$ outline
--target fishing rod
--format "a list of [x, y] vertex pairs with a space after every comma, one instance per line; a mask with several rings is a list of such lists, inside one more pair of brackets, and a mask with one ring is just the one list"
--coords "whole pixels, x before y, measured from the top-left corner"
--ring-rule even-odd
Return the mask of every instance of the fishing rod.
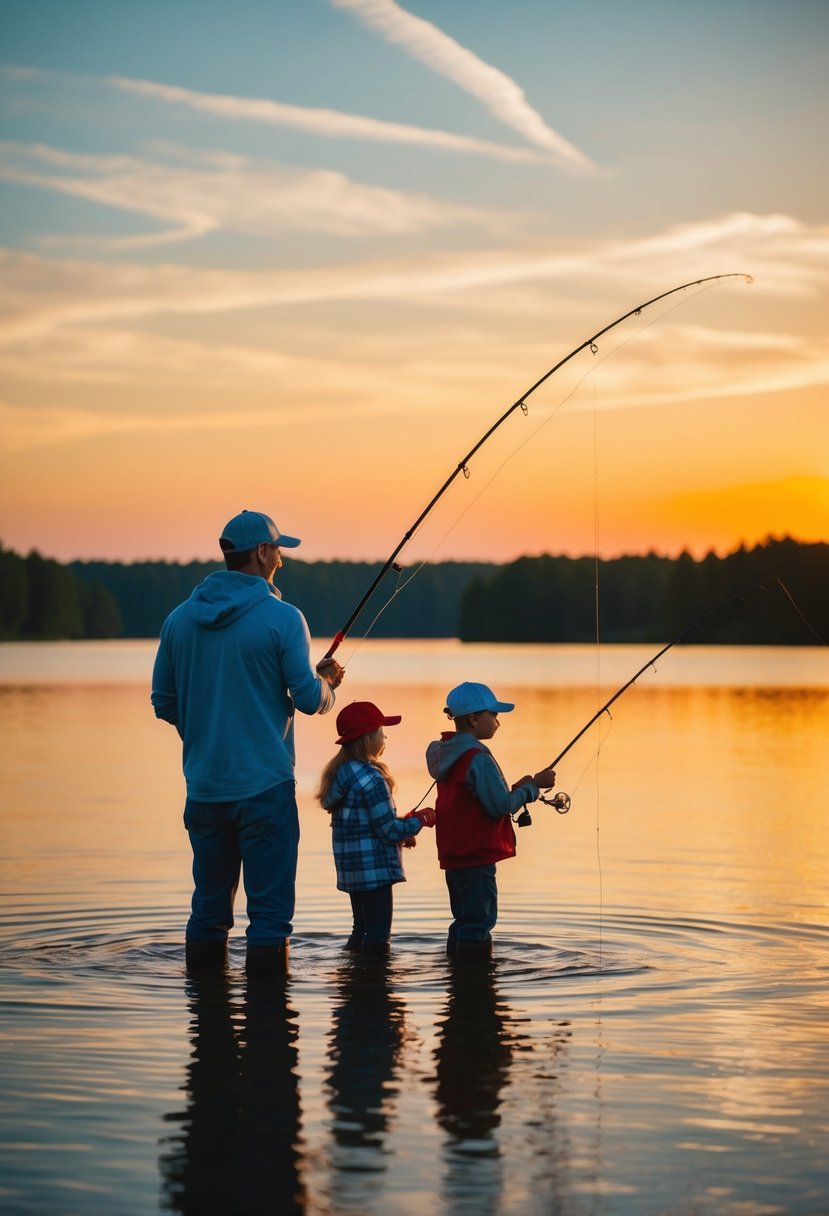
[[468, 462], [504, 422], [519, 408], [527, 414], [526, 401], [537, 389], [580, 352], [589, 348], [593, 354], [597, 353], [596, 341], [631, 317], [637, 315], [655, 303], [689, 288], [734, 277], [741, 278], [747, 283], [753, 282], [752, 276], [741, 272], [709, 276], [688, 282], [664, 292], [629, 310], [582, 342], [544, 374], [511, 405], [487, 430], [459, 462], [409, 528], [384, 563], [340, 630], [336, 634], [323, 660], [331, 658], [345, 638], [388, 571], [393, 568], [399, 573], [402, 568], [395, 562], [398, 556], [445, 493], [459, 475], [469, 476]]
[[[582, 728], [546, 767], [554, 768], [585, 734], [636, 681], [666, 653], [696, 631], [703, 629], [707, 622], [724, 612], [732, 605], [744, 600], [755, 591], [767, 590], [770, 580], [766, 579], [740, 590], [700, 617], [659, 650], [603, 704]], [[571, 797], [562, 791], [549, 798], [540, 795], [539, 800], [554, 807], [561, 814], [567, 813], [571, 805]], [[517, 821], [520, 826], [528, 826], [532, 820], [524, 811]], [[772, 582], [780, 587], [793, 603], [792, 597], [780, 579], [775, 577]], [[523, 814], [527, 816], [522, 823]]]
[[[698, 618], [672, 640], [663, 646], [652, 656], [609, 698], [546, 767], [554, 769], [603, 714], [609, 713], [610, 708], [648, 669], [652, 668], [661, 657], [696, 631], [703, 630], [706, 624], [732, 606], [758, 591], [766, 590], [771, 586], [778, 586], [803, 622], [819, 643], [824, 646], [829, 644], [805, 617], [788, 588], [778, 576], [770, 576], [733, 594]], [[571, 808], [572, 797], [564, 791], [560, 791], [548, 798], [540, 791], [538, 801], [553, 807], [561, 814], [566, 814]], [[512, 817], [517, 826], [523, 827], [532, 825], [531, 816], [526, 806]], [[416, 806], [416, 811], [435, 786], [434, 781]]]

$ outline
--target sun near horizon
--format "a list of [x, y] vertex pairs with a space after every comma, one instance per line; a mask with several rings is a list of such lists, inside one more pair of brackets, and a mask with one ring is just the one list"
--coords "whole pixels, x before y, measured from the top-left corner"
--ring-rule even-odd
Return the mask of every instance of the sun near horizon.
[[[0, 157], [0, 260], [7, 297], [0, 318], [0, 539], [5, 547], [67, 560], [214, 559], [220, 525], [244, 506], [267, 511], [302, 540], [302, 559], [384, 559], [496, 417], [569, 352], [581, 348], [480, 450], [406, 549], [405, 559], [508, 561], [523, 554], [717, 553], [785, 534], [806, 542], [829, 540], [829, 224], [825, 215], [826, 10], [796, 0], [783, 15], [737, 0], [713, 20], [710, 8], [666, 3], [655, 26], [650, 4], [605, 5], [587, 44], [579, 13], [533, 6], [532, 32], [504, 6], [390, 4], [402, 37], [388, 38], [357, 4], [257, 8], [249, 32], [236, 11], [216, 15], [211, 41], [192, 42], [204, 14], [189, 0], [166, 11], [164, 40], [139, 10], [116, 5], [102, 24], [97, 5], [81, 0], [40, 22], [37, 3], [8, 16], [0, 80], [5, 99]], [[423, 30], [447, 53], [422, 54]]]

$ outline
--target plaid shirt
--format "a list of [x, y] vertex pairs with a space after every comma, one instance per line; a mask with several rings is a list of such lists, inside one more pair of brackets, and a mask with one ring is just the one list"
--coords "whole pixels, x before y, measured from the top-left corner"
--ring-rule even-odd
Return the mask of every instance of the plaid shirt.
[[400, 841], [421, 831], [421, 823], [417, 818], [399, 820], [389, 786], [380, 772], [370, 764], [352, 760], [339, 769], [324, 804], [331, 813], [333, 836], [333, 849], [338, 889], [348, 892], [366, 891], [405, 880], [400, 854]]

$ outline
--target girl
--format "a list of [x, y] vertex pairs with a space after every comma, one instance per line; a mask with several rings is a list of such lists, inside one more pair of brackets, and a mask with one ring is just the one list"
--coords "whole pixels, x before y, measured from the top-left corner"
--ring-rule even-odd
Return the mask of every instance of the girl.
[[434, 827], [435, 811], [427, 807], [398, 819], [392, 795], [394, 780], [380, 758], [386, 745], [383, 727], [400, 723], [401, 715], [386, 716], [371, 702], [353, 702], [340, 712], [336, 721], [340, 750], [323, 770], [317, 797], [331, 815], [337, 887], [350, 895], [353, 915], [353, 930], [344, 947], [352, 951], [387, 957], [393, 911], [392, 884], [405, 880], [400, 855], [400, 844], [411, 842], [424, 826]]

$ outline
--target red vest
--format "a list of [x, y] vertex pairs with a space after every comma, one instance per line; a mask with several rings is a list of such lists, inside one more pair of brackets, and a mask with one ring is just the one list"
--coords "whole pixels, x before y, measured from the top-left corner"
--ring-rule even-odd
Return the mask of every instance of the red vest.
[[436, 819], [436, 844], [441, 868], [451, 870], [491, 864], [515, 855], [517, 842], [509, 814], [493, 820], [486, 812], [479, 801], [466, 785], [466, 778], [472, 759], [484, 749], [469, 749], [462, 754], [449, 771], [445, 779], [437, 782]]

